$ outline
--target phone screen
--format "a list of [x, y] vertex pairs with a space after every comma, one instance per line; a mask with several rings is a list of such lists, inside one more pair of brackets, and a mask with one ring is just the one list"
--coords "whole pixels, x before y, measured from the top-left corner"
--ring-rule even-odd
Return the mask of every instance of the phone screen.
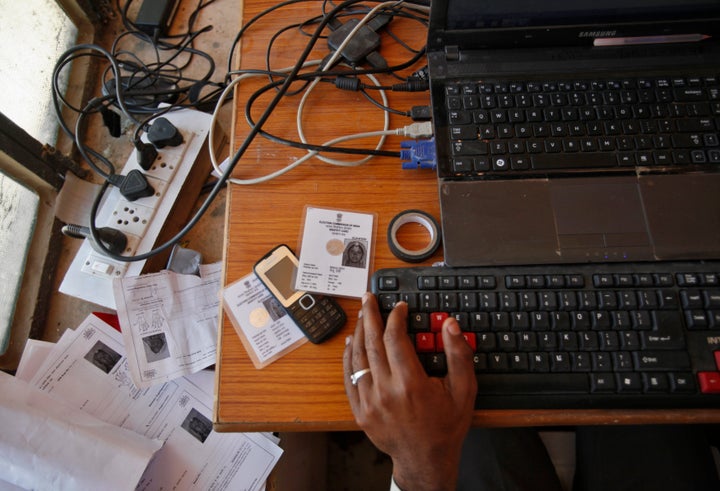
[[287, 303], [288, 299], [292, 297], [296, 292], [293, 286], [296, 279], [297, 269], [294, 263], [288, 256], [283, 257], [275, 264], [266, 271], [265, 275], [270, 282], [275, 286], [278, 293], [283, 297], [283, 303]]

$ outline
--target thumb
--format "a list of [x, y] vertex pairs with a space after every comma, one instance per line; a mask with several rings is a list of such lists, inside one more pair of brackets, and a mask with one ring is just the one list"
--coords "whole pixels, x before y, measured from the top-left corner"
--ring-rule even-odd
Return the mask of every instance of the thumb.
[[477, 382], [474, 371], [473, 356], [472, 350], [462, 334], [456, 319], [451, 316], [446, 319], [442, 327], [442, 335], [447, 364], [448, 373], [446, 379], [450, 389], [456, 396], [469, 396], [473, 402], [477, 389]]

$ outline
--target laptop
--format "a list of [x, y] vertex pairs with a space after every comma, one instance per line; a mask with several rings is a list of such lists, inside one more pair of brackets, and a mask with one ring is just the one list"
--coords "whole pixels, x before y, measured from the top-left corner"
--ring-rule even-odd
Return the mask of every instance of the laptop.
[[[720, 0], [557, 0], [549, 3], [524, 0], [432, 0], [427, 51], [438, 164], [439, 192], [445, 264], [454, 267], [492, 265], [715, 259], [720, 259], [720, 122], [720, 106], [712, 99], [720, 94]], [[661, 114], [660, 122], [646, 122], [647, 111], [681, 111], [674, 102], [658, 105], [667, 94], [692, 102], [682, 107], [682, 114]], [[524, 104], [535, 97], [546, 105], [538, 111]], [[532, 119], [543, 111], [555, 119], [548, 123]], [[555, 108], [556, 98], [570, 101], [569, 109]], [[608, 110], [612, 98], [629, 98]], [[600, 127], [611, 130], [610, 136], [592, 133]], [[482, 132], [507, 132], [506, 140]], [[645, 143], [660, 143], [660, 150], [647, 150]], [[612, 132], [620, 127], [630, 130], [630, 136]], [[604, 168], [606, 159], [617, 159], [610, 170]], [[584, 152], [606, 144], [605, 152]], [[614, 122], [603, 111], [625, 118]], [[458, 114], [467, 104], [472, 116]], [[693, 98], [701, 93], [709, 95], [710, 101]], [[504, 124], [491, 127], [495, 115]]]

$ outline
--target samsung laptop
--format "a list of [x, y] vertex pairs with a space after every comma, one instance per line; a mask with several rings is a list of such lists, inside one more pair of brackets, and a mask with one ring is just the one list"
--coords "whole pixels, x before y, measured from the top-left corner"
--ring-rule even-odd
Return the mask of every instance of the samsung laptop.
[[432, 0], [428, 53], [437, 156], [445, 261], [448, 266], [464, 266], [720, 258], [720, 2], [704, 0], [562, 0], [542, 2], [523, 0]]

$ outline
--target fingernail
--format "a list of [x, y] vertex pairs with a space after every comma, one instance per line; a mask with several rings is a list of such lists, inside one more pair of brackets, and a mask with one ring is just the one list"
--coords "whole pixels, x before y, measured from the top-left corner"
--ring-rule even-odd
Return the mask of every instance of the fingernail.
[[352, 340], [352, 336], [348, 335], [345, 339], [345, 344], [346, 346], [350, 344]]
[[361, 309], [359, 309], [358, 312], [358, 318], [362, 318], [363, 314], [363, 310]]
[[370, 297], [371, 293], [369, 292], [365, 292], [362, 297], [362, 304], [365, 304], [368, 300]]
[[444, 323], [445, 327], [451, 335], [460, 335], [461, 333], [459, 326], [456, 321], [455, 323], [450, 319], [446, 319]]

